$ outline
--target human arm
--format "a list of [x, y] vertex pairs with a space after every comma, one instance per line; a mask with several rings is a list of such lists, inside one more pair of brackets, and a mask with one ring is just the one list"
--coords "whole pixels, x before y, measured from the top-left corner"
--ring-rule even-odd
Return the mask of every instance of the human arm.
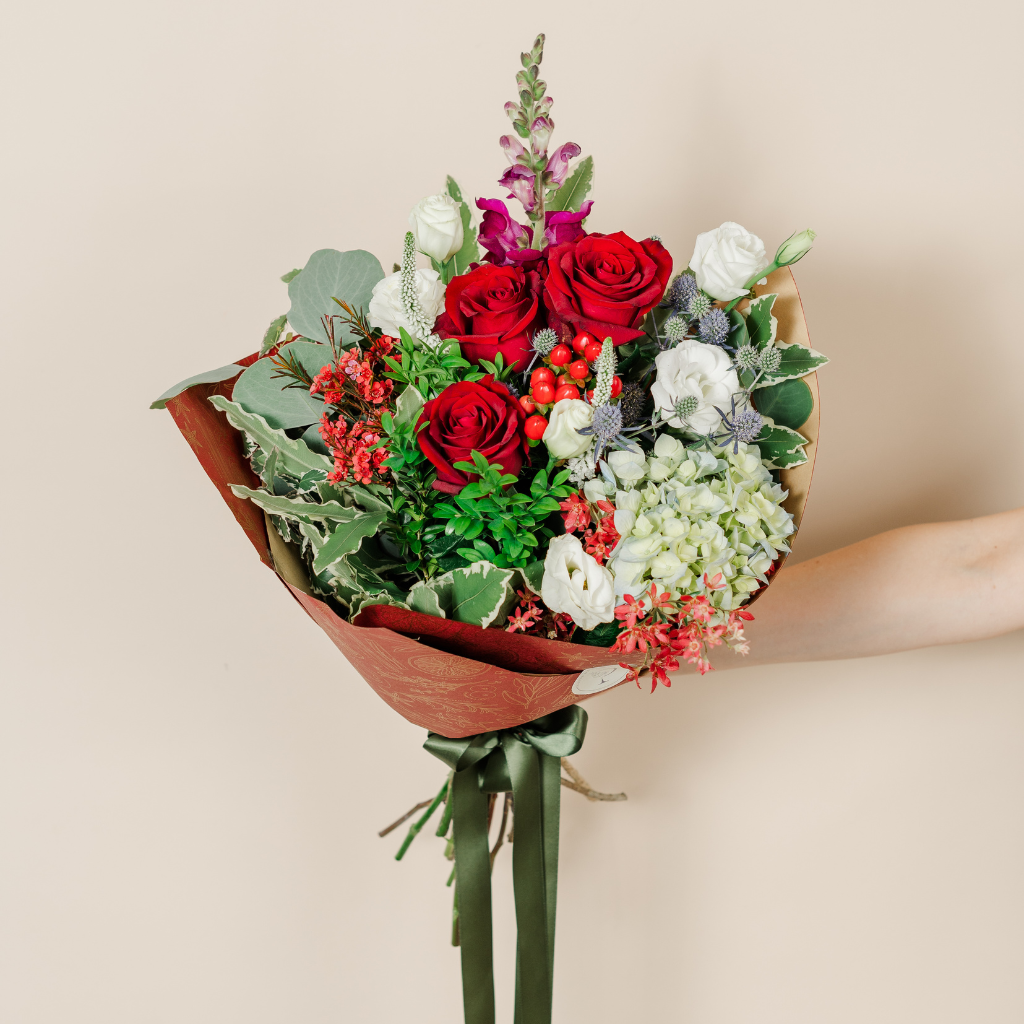
[[[1024, 508], [966, 521], [916, 525], [893, 530], [781, 570], [767, 591], [750, 609], [756, 619], [745, 628], [752, 650], [743, 665], [864, 657], [934, 645], [983, 639], [1024, 627]], [[739, 667], [727, 654], [716, 659], [720, 668]]]

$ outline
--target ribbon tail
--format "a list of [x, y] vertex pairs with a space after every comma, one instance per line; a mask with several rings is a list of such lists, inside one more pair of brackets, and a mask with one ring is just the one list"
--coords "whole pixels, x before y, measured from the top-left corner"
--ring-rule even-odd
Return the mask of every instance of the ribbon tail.
[[549, 949], [549, 926], [546, 831], [551, 829], [545, 819], [546, 804], [544, 797], [542, 762], [548, 758], [534, 748], [508, 736], [502, 743], [512, 785], [515, 813], [515, 841], [513, 845], [513, 876], [517, 925], [516, 1024], [550, 1024], [552, 1007], [551, 953]]
[[455, 860], [459, 915], [460, 944], [465, 1024], [495, 1024], [495, 1004], [493, 972], [491, 890], [487, 821], [487, 795], [481, 791], [478, 781], [478, 771], [475, 765], [455, 773], [453, 783]]

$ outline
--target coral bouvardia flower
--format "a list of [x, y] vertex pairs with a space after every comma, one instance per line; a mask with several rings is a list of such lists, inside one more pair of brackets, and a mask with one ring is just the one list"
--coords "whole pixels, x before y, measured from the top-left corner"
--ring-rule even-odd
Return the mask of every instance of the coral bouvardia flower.
[[416, 434], [420, 449], [437, 470], [437, 478], [432, 485], [436, 490], [457, 495], [465, 485], [480, 477], [455, 468], [454, 463], [472, 460], [472, 451], [479, 451], [489, 463], [501, 465], [504, 473], [518, 475], [527, 456], [528, 443], [524, 428], [526, 416], [523, 408], [507, 389], [488, 375], [478, 382], [461, 381], [451, 385], [423, 406], [417, 425], [428, 424]]

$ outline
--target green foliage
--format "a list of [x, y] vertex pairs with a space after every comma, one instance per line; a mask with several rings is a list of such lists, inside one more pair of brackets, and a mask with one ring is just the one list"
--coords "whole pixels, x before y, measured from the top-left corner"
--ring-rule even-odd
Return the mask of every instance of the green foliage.
[[[405, 385], [414, 387], [422, 395], [429, 399], [435, 397], [449, 385], [459, 380], [480, 380], [485, 374], [471, 370], [471, 364], [463, 358], [457, 342], [453, 341], [445, 342], [435, 348], [427, 345], [417, 345], [411, 336], [402, 327], [400, 342], [394, 356], [385, 356], [384, 360], [390, 370], [384, 376]], [[471, 371], [459, 375], [458, 370]]]
[[502, 353], [498, 352], [493, 363], [483, 359], [478, 360], [478, 365], [494, 376], [495, 380], [500, 381], [505, 381], [513, 374], [513, 365], [506, 366], [504, 362], [504, 357]]
[[[283, 430], [317, 423], [323, 413], [324, 403], [321, 398], [310, 395], [307, 387], [289, 387], [281, 375], [281, 368], [271, 358], [258, 360], [244, 371], [235, 384], [232, 395], [233, 399], [247, 411], [262, 416], [270, 426]], [[328, 346], [305, 341], [296, 341], [285, 346], [278, 352], [281, 358], [295, 360], [312, 379], [323, 367], [333, 363], [333, 354]]]
[[287, 285], [300, 274], [303, 268], [294, 268], [294, 269], [281, 276], [280, 280]]
[[793, 429], [773, 423], [771, 419], [767, 419], [755, 443], [759, 448], [762, 460], [767, 468], [772, 469], [792, 468], [808, 461], [802, 447], [808, 440]]
[[804, 424], [813, 410], [813, 396], [805, 381], [798, 379], [790, 379], [774, 385], [756, 388], [753, 392], [753, 401], [756, 408], [763, 416], [770, 417], [776, 424], [796, 430]]
[[249, 499], [264, 511], [301, 523], [325, 522], [332, 523], [347, 523], [365, 514], [354, 508], [340, 505], [334, 502], [319, 503], [302, 499], [275, 495], [263, 489], [256, 490], [240, 485], [231, 485], [232, 492], [238, 497]]
[[587, 156], [580, 161], [564, 183], [546, 203], [546, 209], [554, 211], [564, 211], [569, 210], [578, 212], [582, 203], [586, 198], [592, 186], [593, 180], [593, 156]]
[[746, 312], [747, 319], [746, 323], [750, 344], [759, 350], [763, 350], [775, 340], [777, 329], [777, 320], [771, 313], [774, 303], [777, 298], [776, 293], [757, 297], [751, 301]]
[[157, 399], [151, 403], [150, 409], [164, 409], [167, 402], [195, 384], [210, 383], [217, 383], [231, 378], [237, 375], [243, 368], [237, 364], [231, 364], [196, 375], [181, 382], [168, 389]]
[[328, 473], [334, 468], [331, 460], [313, 451], [300, 440], [292, 440], [281, 430], [273, 428], [262, 416], [247, 411], [239, 404], [216, 394], [209, 400], [217, 409], [224, 412], [232, 426], [244, 432], [266, 453], [278, 450], [279, 467], [297, 477], [301, 477], [311, 470], [320, 470]]
[[[325, 316], [333, 316], [338, 310], [334, 298], [345, 300], [352, 308], [368, 307], [374, 285], [384, 277], [383, 269], [375, 256], [363, 250], [341, 252], [331, 249], [322, 249], [313, 254], [301, 272], [289, 281], [289, 295], [292, 304], [286, 320], [297, 333], [311, 340], [326, 343], [330, 339], [320, 319]], [[337, 333], [337, 338], [344, 347], [348, 347], [358, 339], [347, 327]]]
[[619, 621], [601, 623], [592, 630], [588, 631], [577, 629], [574, 633], [572, 638], [574, 643], [603, 647], [611, 647], [623, 627], [623, 623]]
[[765, 375], [762, 379], [762, 386], [805, 376], [829, 362], [827, 357], [813, 349], [796, 344], [790, 345], [780, 341], [775, 344], [781, 355], [781, 362], [779, 367], [774, 373]]
[[283, 314], [271, 322], [264, 335], [260, 351], [261, 355], [265, 354], [279, 342], [285, 325], [287, 321], [287, 314]]
[[314, 571], [319, 573], [343, 556], [355, 553], [364, 538], [375, 535], [386, 517], [386, 513], [357, 513], [352, 519], [339, 523], [333, 530], [317, 554], [313, 564]]
[[487, 561], [477, 561], [467, 567], [458, 568], [423, 583], [416, 583], [409, 593], [407, 600], [410, 607], [424, 613], [484, 627], [503, 622], [518, 600], [516, 591], [525, 585], [522, 571], [499, 567]]
[[463, 247], [454, 255], [456, 274], [464, 274], [469, 268], [470, 263], [479, 261], [481, 256], [477, 242], [477, 229], [471, 225], [471, 211], [468, 204], [463, 198], [460, 188], [451, 175], [446, 178], [446, 190], [449, 195], [460, 204], [460, 212], [464, 233]]
[[730, 323], [730, 331], [727, 343], [729, 346], [737, 349], [749, 343], [749, 333], [745, 317], [738, 311], [734, 309], [729, 311], [728, 315]]
[[510, 474], [504, 474], [498, 465], [489, 465], [481, 452], [472, 451], [473, 462], [455, 462], [455, 468], [480, 475], [479, 481], [466, 484], [453, 503], [441, 502], [433, 510], [436, 518], [449, 520], [444, 532], [459, 535], [472, 545], [456, 549], [459, 555], [471, 562], [488, 561], [499, 567], [524, 567], [536, 561], [535, 552], [544, 540], [554, 535], [554, 531], [543, 524], [550, 514], [560, 511], [559, 499], [567, 498], [574, 490], [565, 484], [570, 474], [566, 469], [549, 479], [554, 464], [553, 460], [536, 474], [531, 482], [529, 494], [511, 489], [517, 478]]

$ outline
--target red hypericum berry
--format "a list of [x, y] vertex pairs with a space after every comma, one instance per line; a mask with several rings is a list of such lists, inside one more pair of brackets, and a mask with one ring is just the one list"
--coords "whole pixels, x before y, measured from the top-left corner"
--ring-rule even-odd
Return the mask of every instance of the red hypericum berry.
[[590, 373], [589, 365], [585, 359], [581, 359], [573, 362], [569, 367], [569, 372], [570, 376], [578, 380], [586, 378]]
[[592, 363], [598, 359], [603, 349], [603, 345], [596, 341], [591, 341], [586, 346], [583, 354], [587, 361]]
[[534, 402], [529, 395], [522, 395], [519, 400], [522, 407], [528, 415], [535, 412], [536, 406]]
[[587, 345], [596, 342], [593, 336], [585, 332], [581, 332], [576, 335], [572, 342], [572, 347], [576, 353], [584, 353]]
[[557, 402], [568, 399], [579, 399], [579, 390], [572, 384], [559, 387], [554, 396], [554, 401]]
[[538, 414], [529, 416], [525, 423], [525, 432], [528, 438], [532, 440], [540, 440], [542, 437], [548, 425], [547, 419], [543, 416]]
[[554, 373], [549, 367], [542, 366], [535, 369], [531, 375], [531, 386], [541, 383], [552, 383], [556, 377]]
[[567, 345], [561, 344], [556, 346], [551, 352], [549, 356], [549, 361], [555, 366], [563, 366], [571, 362], [572, 358], [572, 351]]
[[622, 392], [622, 380], [617, 376], [613, 376], [611, 388], [611, 396], [616, 397]]
[[534, 385], [532, 392], [532, 396], [535, 402], [540, 405], [550, 404], [554, 400], [555, 394], [555, 389], [551, 384], [545, 383]]
[[586, 391], [586, 397], [588, 401], [592, 403], [594, 392], [591, 388], [591, 390]]
[[576, 382], [567, 374], [561, 374], [557, 379], [554, 385], [555, 389], [556, 389], [567, 384], [573, 384]]

